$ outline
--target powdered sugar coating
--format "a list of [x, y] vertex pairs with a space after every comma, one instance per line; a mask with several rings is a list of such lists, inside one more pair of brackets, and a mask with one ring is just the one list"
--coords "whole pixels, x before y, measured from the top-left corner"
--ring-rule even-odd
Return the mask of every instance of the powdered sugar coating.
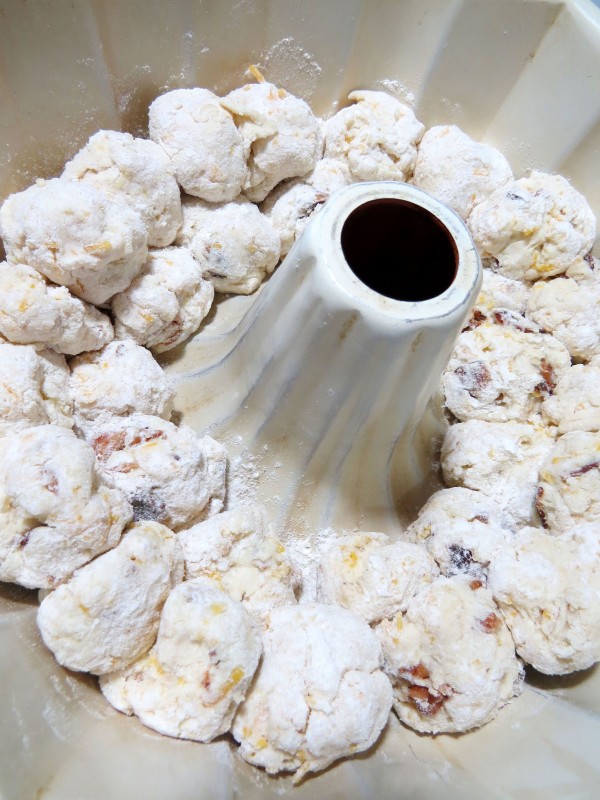
[[203, 518], [204, 513], [216, 513], [222, 509], [225, 493], [226, 450], [210, 437], [198, 437], [191, 428], [183, 425], [178, 428], [159, 417], [135, 413], [123, 418], [113, 417], [88, 428], [85, 435], [97, 454], [99, 471], [106, 483], [122, 490], [132, 504], [135, 520], [154, 520], [176, 530], [193, 524]]
[[383, 647], [384, 667], [394, 686], [394, 708], [402, 722], [418, 731], [428, 733], [452, 733], [463, 732], [485, 724], [495, 717], [500, 708], [521, 692], [524, 675], [521, 663], [517, 658], [510, 632], [502, 620], [489, 591], [482, 587], [471, 588], [468, 579], [461, 577], [447, 578], [441, 577], [413, 597], [405, 614], [383, 622], [375, 629]]
[[115, 319], [115, 333], [118, 339], [130, 338], [158, 353], [167, 351], [184, 341], [197, 330], [211, 308], [214, 296], [214, 289], [211, 283], [203, 278], [202, 265], [192, 257], [191, 251], [182, 247], [171, 247], [164, 249], [151, 251], [142, 271], [125, 291], [113, 297], [111, 306]]
[[469, 227], [482, 257], [497, 259], [496, 269], [507, 277], [531, 281], [564, 273], [575, 260], [584, 256], [592, 247], [596, 233], [596, 220], [587, 202], [562, 176], [533, 171], [528, 177], [513, 181], [498, 189], [488, 198], [474, 209], [469, 219]]
[[183, 580], [183, 563], [176, 539], [169, 529], [155, 522], [142, 522], [133, 526], [114, 549], [79, 569], [68, 582], [64, 583], [44, 598], [38, 611], [37, 620], [43, 640], [60, 664], [70, 669], [100, 674], [123, 669], [150, 649], [156, 638], [162, 608], [172, 587]]
[[387, 719], [392, 701], [390, 682], [380, 670], [381, 652], [376, 637], [365, 622], [347, 610], [333, 606], [307, 604], [279, 607], [270, 613], [264, 638], [264, 652], [261, 667], [244, 703], [239, 708], [231, 731], [240, 745], [240, 755], [249, 763], [262, 767], [270, 774], [286, 771], [295, 772], [294, 781], [298, 782], [306, 773], [323, 769], [337, 759], [366, 750], [376, 741]]
[[490, 567], [489, 586], [511, 632], [519, 655], [541, 673], [560, 675], [587, 668], [600, 659], [600, 542], [597, 525], [584, 524], [576, 526], [562, 537], [552, 537], [535, 528], [525, 528], [520, 532], [513, 545], [505, 548]]
[[177, 180], [186, 193], [211, 202], [226, 202], [232, 200], [240, 193], [247, 176], [246, 156], [242, 137], [238, 131], [232, 117], [220, 104], [219, 97], [206, 89], [195, 88], [174, 90], [156, 98], [149, 108], [149, 137], [161, 147], [170, 159]]
[[132, 517], [131, 508], [120, 491], [108, 488], [98, 480], [93, 450], [70, 431], [52, 424], [23, 430], [0, 440], [0, 580], [15, 582], [30, 588], [52, 588], [70, 577], [75, 570], [118, 543], [123, 529]]
[[277, 184], [288, 178], [306, 175], [314, 168], [323, 151], [323, 139], [319, 122], [306, 102], [267, 82], [248, 84], [231, 92], [221, 100], [221, 105], [232, 114], [242, 137], [245, 154], [248, 164], [248, 173], [242, 188], [246, 197], [254, 202], [261, 202]]
[[244, 608], [224, 593], [210, 580], [198, 578], [183, 583], [173, 589], [164, 606], [156, 643], [149, 654], [136, 662], [123, 672], [104, 676], [100, 683], [104, 695], [117, 709], [129, 714], [134, 713], [145, 725], [168, 736], [206, 742], [229, 730], [236, 709], [245, 696], [259, 661], [261, 650], [260, 634]]
[[103, 192], [92, 185], [64, 179], [54, 179], [47, 181], [40, 180], [24, 191], [9, 196], [0, 209], [0, 229], [9, 262], [25, 264], [39, 271], [52, 281], [67, 287], [77, 296], [93, 304], [102, 305], [113, 295], [127, 287], [139, 271], [147, 256], [147, 238], [146, 227], [138, 213], [125, 203], [109, 200]]
[[105, 130], [101, 130], [92, 136], [86, 145], [65, 166], [63, 177], [72, 180], [80, 180], [100, 188], [112, 200], [126, 203], [140, 215], [147, 228], [149, 245], [155, 247], [165, 247], [173, 241], [181, 221], [181, 207], [180, 192], [170, 159], [160, 146], [149, 140], [134, 137], [127, 133]]
[[487, 317], [495, 310], [502, 309], [511, 311], [524, 316], [526, 312], [530, 286], [526, 283], [508, 278], [488, 268], [483, 268], [482, 273], [482, 286], [473, 308]]
[[506, 159], [499, 150], [489, 145], [475, 141], [454, 124], [450, 126], [435, 126], [426, 131], [419, 145], [412, 183], [435, 197], [451, 208], [462, 218], [466, 220], [475, 206], [488, 198], [495, 190], [504, 185], [513, 178], [513, 173]]
[[542, 405], [542, 413], [545, 423], [557, 426], [559, 435], [574, 431], [600, 431], [600, 354], [585, 365], [578, 364], [571, 367], [558, 383], [552, 396], [545, 399]]
[[406, 608], [408, 602], [421, 586], [431, 582], [440, 573], [433, 560], [422, 547], [405, 542], [391, 542], [385, 534], [360, 532], [340, 536], [331, 543], [322, 556], [319, 566], [317, 597], [319, 602], [337, 605], [350, 610], [370, 623], [377, 622]]

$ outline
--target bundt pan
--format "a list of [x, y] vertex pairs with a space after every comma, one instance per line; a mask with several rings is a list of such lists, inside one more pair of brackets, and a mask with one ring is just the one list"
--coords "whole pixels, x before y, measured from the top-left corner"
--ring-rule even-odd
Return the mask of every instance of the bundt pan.
[[[104, 127], [145, 135], [149, 102], [169, 88], [203, 86], [222, 94], [245, 82], [246, 67], [256, 64], [268, 79], [307, 100], [317, 114], [330, 115], [354, 88], [383, 89], [412, 104], [425, 125], [452, 123], [505, 152], [517, 176], [531, 167], [566, 175], [600, 215], [600, 12], [590, 0], [231, 0], [0, 0], [0, 200], [40, 177], [54, 177], [94, 131]], [[219, 437], [231, 452], [231, 498], [263, 502], [283, 539], [304, 538], [328, 525], [397, 532], [439, 484], [433, 458], [444, 424], [435, 393], [438, 378], [480, 284], [480, 266], [468, 234], [456, 216], [420, 191], [400, 184], [359, 184], [337, 194], [313, 221], [282, 265], [254, 296], [222, 299], [198, 335], [162, 359], [178, 388], [177, 410], [186, 423]], [[208, 800], [289, 796], [322, 800], [370, 798], [585, 798], [599, 795], [600, 673], [596, 668], [558, 680], [529, 674], [525, 692], [483, 729], [461, 736], [424, 737], [405, 728], [393, 717], [377, 746], [359, 758], [342, 762], [294, 787], [289, 777], [271, 778], [241, 761], [227, 738], [206, 746], [159, 736], [109, 707], [91, 678], [62, 670], [42, 644], [35, 625], [36, 594], [0, 583], [0, 797], [4, 800]], [[391, 298], [364, 284], [349, 241], [358, 209], [370, 208], [376, 225], [378, 204], [394, 212], [416, 206], [444, 232], [450, 271], [433, 294], [417, 301], [400, 287]], [[389, 239], [389, 252], [404, 245]]]

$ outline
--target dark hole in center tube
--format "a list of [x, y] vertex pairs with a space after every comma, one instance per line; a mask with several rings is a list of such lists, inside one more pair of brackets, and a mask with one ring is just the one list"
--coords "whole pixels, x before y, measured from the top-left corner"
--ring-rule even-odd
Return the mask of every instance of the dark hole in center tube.
[[341, 246], [348, 265], [357, 277], [371, 289], [387, 297], [403, 301], [421, 301], [433, 298], [443, 293], [453, 282], [457, 272], [458, 258], [455, 242], [446, 227], [432, 214], [424, 208], [406, 201], [391, 198], [369, 201], [356, 208], [344, 222], [341, 235]]

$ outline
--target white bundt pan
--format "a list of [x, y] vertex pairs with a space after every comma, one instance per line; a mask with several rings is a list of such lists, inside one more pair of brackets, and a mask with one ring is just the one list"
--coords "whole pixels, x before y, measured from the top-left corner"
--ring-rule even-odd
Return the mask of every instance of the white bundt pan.
[[[531, 167], [564, 173], [600, 213], [600, 12], [590, 0], [283, 0], [220, 2], [199, 0], [0, 0], [0, 199], [40, 178], [59, 174], [65, 161], [100, 127], [144, 134], [148, 102], [167, 89], [200, 85], [222, 94], [244, 82], [247, 65], [256, 64], [268, 79], [305, 98], [318, 114], [329, 115], [354, 88], [383, 89], [412, 104], [424, 124], [456, 123], [473, 136], [501, 148], [518, 176]], [[166, 355], [165, 365], [178, 384], [178, 410], [187, 423], [221, 437], [232, 453], [232, 499], [261, 496], [284, 538], [305, 537], [327, 524], [392, 531], [409, 518], [437, 484], [430, 457], [443, 425], [433, 396], [440, 372], [479, 285], [479, 266], [467, 233], [455, 216], [422, 193], [399, 184], [360, 184], [335, 196], [291, 251], [285, 263], [254, 297], [222, 300], [199, 337]], [[288, 777], [273, 779], [241, 762], [227, 739], [206, 746], [163, 738], [109, 708], [91, 679], [61, 670], [41, 643], [35, 624], [35, 595], [0, 584], [0, 799], [5, 800], [214, 800], [289, 797], [308, 800], [414, 798], [457, 800], [488, 798], [592, 798], [599, 793], [600, 672], [594, 669], [559, 680], [531, 676], [523, 694], [482, 730], [462, 736], [420, 737], [392, 719], [381, 741], [369, 754], [337, 765], [293, 788]], [[340, 233], [356, 208], [382, 198], [422, 205], [441, 220], [456, 250], [455, 277], [441, 294], [418, 303], [386, 298], [366, 287], [349, 268], [340, 247]]]

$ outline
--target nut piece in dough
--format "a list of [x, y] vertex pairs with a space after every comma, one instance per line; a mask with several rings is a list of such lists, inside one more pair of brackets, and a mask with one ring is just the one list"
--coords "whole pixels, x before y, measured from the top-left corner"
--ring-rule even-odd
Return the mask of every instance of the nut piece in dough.
[[155, 520], [176, 531], [202, 520], [205, 516], [222, 510], [225, 493], [226, 452], [224, 447], [207, 436], [200, 438], [187, 426], [176, 427], [171, 423], [154, 416], [139, 414], [121, 418], [114, 417], [86, 430], [86, 437], [97, 454], [99, 471], [106, 483], [122, 490], [133, 507], [135, 520]]
[[353, 104], [341, 110], [325, 122], [325, 156], [346, 162], [353, 179], [357, 181], [388, 180], [406, 181], [413, 173], [417, 156], [417, 144], [423, 135], [424, 127], [416, 118], [412, 110], [385, 92], [358, 90], [350, 93], [348, 98]]
[[408, 601], [424, 585], [431, 582], [440, 573], [435, 563], [424, 548], [414, 544], [400, 541], [392, 543], [385, 534], [360, 532], [341, 536], [331, 543], [322, 556], [319, 567], [317, 591], [319, 602], [337, 605], [350, 610], [370, 623], [377, 622], [406, 608]]
[[236, 709], [245, 696], [259, 661], [261, 650], [260, 632], [242, 606], [220, 590], [211, 580], [198, 578], [180, 584], [170, 593], [163, 610], [156, 644], [147, 656], [132, 664], [127, 670], [104, 676], [100, 683], [103, 693], [113, 706], [124, 713], [136, 715], [144, 725], [169, 736], [206, 742], [229, 730]]
[[116, 547], [78, 570], [68, 582], [61, 585], [44, 598], [39, 608], [37, 620], [44, 641], [60, 664], [72, 670], [102, 674], [123, 669], [148, 651], [155, 641], [162, 607], [172, 587], [183, 580], [183, 563], [175, 536], [166, 527], [154, 522], [144, 522], [135, 524], [124, 536]]
[[445, 437], [441, 454], [441, 463], [445, 482], [449, 486], [460, 486], [481, 491], [498, 503], [503, 510], [507, 524], [512, 527], [531, 523], [540, 466], [554, 445], [554, 433], [551, 429], [513, 422], [495, 423], [478, 420], [471, 420], [451, 426]]
[[243, 186], [244, 195], [253, 202], [261, 202], [276, 185], [285, 179], [305, 175], [311, 171], [322, 156], [323, 140], [319, 121], [304, 101], [267, 82], [248, 84], [231, 92], [221, 100], [221, 105], [232, 114], [243, 140], [245, 154], [248, 161], [248, 174]]
[[586, 200], [562, 176], [533, 171], [529, 177], [516, 180], [498, 189], [488, 198], [474, 209], [469, 219], [469, 227], [482, 257], [495, 259], [495, 269], [506, 276], [516, 279], [535, 281], [540, 278], [561, 274], [575, 261], [586, 255], [593, 245], [596, 232], [595, 218]]
[[130, 340], [112, 342], [102, 350], [82, 355], [71, 361], [70, 391], [74, 402], [74, 414], [77, 427], [82, 431], [115, 417], [123, 417], [135, 412], [168, 418], [172, 411], [174, 391], [164, 371], [147, 350]]
[[207, 89], [195, 88], [174, 90], [156, 98], [149, 108], [149, 137], [162, 147], [170, 159], [178, 182], [185, 192], [210, 202], [228, 202], [239, 195], [247, 176], [246, 155], [242, 138], [231, 116], [220, 104], [219, 98]]
[[64, 166], [63, 178], [83, 181], [99, 188], [112, 200], [125, 203], [140, 215], [147, 228], [149, 247], [164, 247], [172, 243], [181, 222], [181, 203], [179, 187], [175, 178], [171, 161], [161, 147], [149, 140], [134, 137], [127, 133], [105, 130], [101, 130], [92, 136], [85, 147], [77, 153], [73, 159]]
[[73, 296], [66, 287], [49, 284], [41, 274], [27, 265], [2, 262], [0, 266], [0, 333], [10, 341], [19, 344], [32, 344], [44, 346], [68, 355], [76, 355], [82, 352], [101, 348], [113, 339], [113, 328], [109, 318], [91, 305]]
[[514, 644], [489, 591], [480, 585], [471, 588], [469, 580], [462, 577], [447, 578], [441, 577], [412, 598], [404, 615], [399, 614], [392, 620], [384, 620], [376, 630], [383, 647], [384, 667], [394, 686], [394, 708], [402, 722], [422, 733], [458, 733], [482, 726], [495, 717], [499, 709], [521, 692], [524, 675], [523, 667], [515, 654]]
[[518, 534], [513, 545], [505, 548], [490, 567], [489, 586], [511, 632], [519, 655], [541, 673], [560, 675], [587, 668], [600, 659], [600, 541], [597, 524], [584, 524], [573, 527], [566, 535], [557, 537], [550, 536], [536, 528], [525, 528]]
[[251, 506], [242, 506], [213, 516], [189, 529], [178, 533], [178, 540], [185, 562], [186, 578], [207, 577], [216, 581], [221, 589], [234, 599], [242, 603], [249, 613], [260, 618], [274, 607], [295, 602], [294, 591], [296, 580], [290, 559], [283, 545], [275, 539], [265, 512], [261, 509]]
[[158, 353], [168, 351], [184, 341], [199, 328], [202, 321], [210, 311], [214, 296], [214, 289], [211, 283], [203, 278], [202, 267], [187, 248], [172, 247], [161, 250], [151, 251], [142, 271], [125, 291], [114, 296], [112, 300], [112, 310], [115, 317], [115, 333], [118, 339], [130, 338]]
[[585, 365], [579, 364], [572, 366], [558, 383], [552, 396], [546, 398], [542, 405], [542, 415], [546, 424], [557, 426], [560, 435], [574, 431], [600, 432], [600, 354]]
[[202, 266], [204, 278], [210, 281], [217, 292], [244, 294], [250, 294], [256, 290], [265, 277], [273, 271], [279, 260], [280, 252], [279, 237], [268, 218], [253, 204], [243, 198], [223, 205], [212, 205], [196, 199], [186, 198], [183, 205], [183, 224], [178, 235], [178, 243], [186, 245]]
[[485, 200], [497, 189], [513, 179], [513, 173], [506, 159], [499, 150], [489, 145], [475, 141], [455, 125], [431, 127], [424, 135], [419, 145], [412, 183], [432, 195], [455, 211], [465, 221], [475, 206]]
[[387, 720], [392, 700], [391, 684], [380, 668], [381, 652], [376, 636], [364, 620], [340, 607], [316, 604], [301, 604], [273, 609], [267, 620], [262, 664], [245, 701], [240, 707], [234, 721], [232, 734], [240, 744], [240, 754], [247, 762], [265, 768], [269, 775], [284, 771], [295, 771], [294, 782], [298, 782], [306, 773], [323, 769], [336, 760], [368, 749], [377, 739]]
[[140, 270], [147, 257], [147, 238], [146, 227], [138, 213], [124, 203], [109, 200], [101, 190], [86, 183], [57, 179], [46, 181], [40, 180], [25, 191], [9, 196], [0, 209], [0, 229], [9, 262], [25, 264], [39, 271], [53, 282], [67, 287], [77, 296], [93, 304], [102, 305], [113, 295], [125, 289]]
[[29, 588], [52, 588], [70, 577], [74, 571], [98, 555], [116, 546], [126, 525], [132, 517], [131, 508], [120, 491], [108, 488], [98, 481], [93, 449], [67, 429], [51, 425], [26, 429], [0, 440], [0, 580], [18, 583]]

